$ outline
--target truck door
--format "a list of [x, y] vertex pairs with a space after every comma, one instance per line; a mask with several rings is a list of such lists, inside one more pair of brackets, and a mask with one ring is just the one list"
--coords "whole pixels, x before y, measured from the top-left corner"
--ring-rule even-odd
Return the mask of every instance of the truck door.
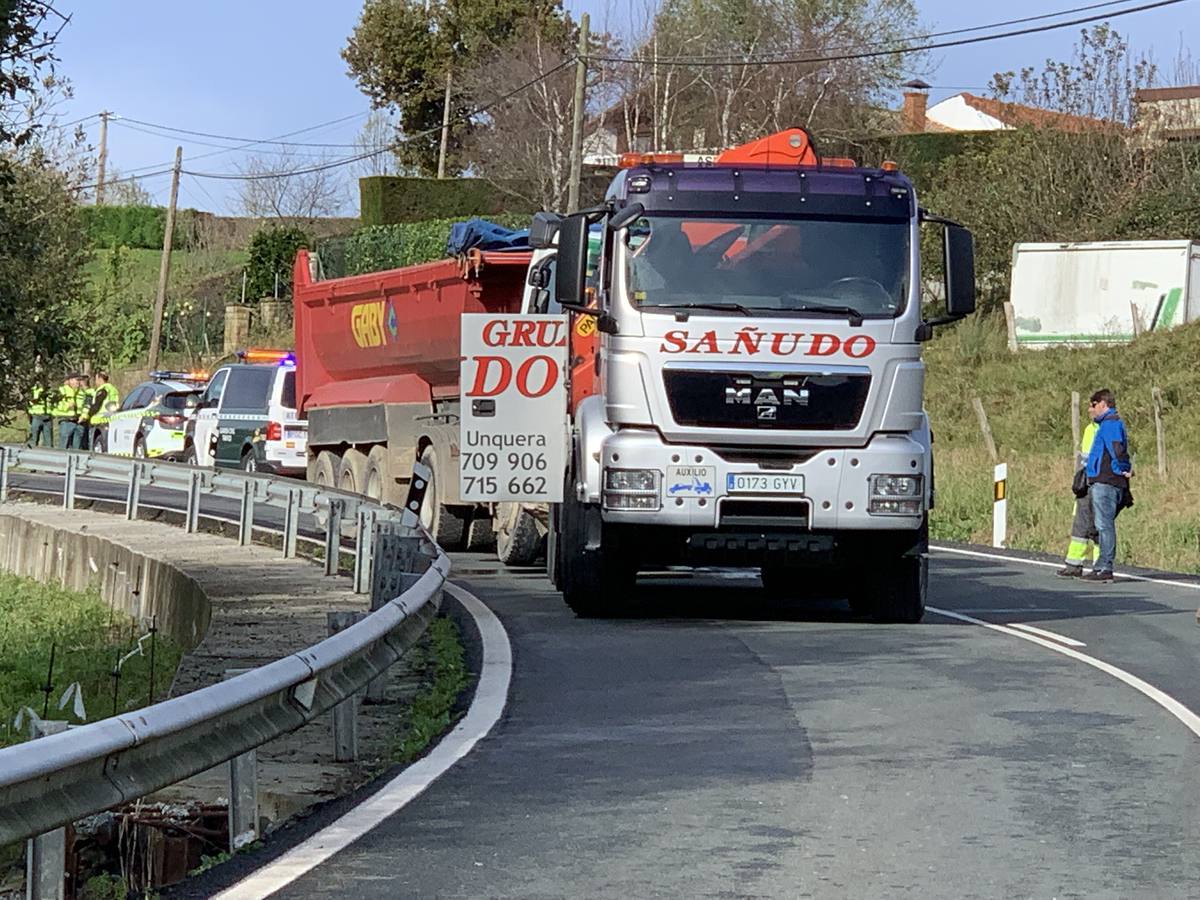
[[220, 402], [226, 381], [228, 377], [229, 369], [220, 369], [211, 379], [201, 399], [199, 407], [195, 415], [194, 435], [193, 439], [196, 450], [196, 461], [198, 466], [212, 467], [215, 463], [215, 440], [217, 436], [217, 429]]

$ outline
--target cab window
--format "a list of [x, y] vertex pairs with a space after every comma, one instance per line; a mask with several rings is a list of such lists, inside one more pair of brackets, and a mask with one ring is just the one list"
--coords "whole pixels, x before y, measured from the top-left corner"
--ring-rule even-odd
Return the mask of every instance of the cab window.
[[268, 404], [277, 369], [273, 367], [247, 367], [229, 369], [229, 378], [223, 396], [222, 407], [228, 409], [240, 409], [265, 410]]
[[205, 407], [212, 408], [216, 408], [220, 403], [226, 381], [229, 371], [228, 369], [221, 369], [213, 376], [206, 389], [203, 396], [202, 402]]
[[285, 372], [282, 383], [280, 399], [280, 405], [287, 409], [295, 410], [297, 408], [296, 395], [296, 374], [295, 370], [290, 370]]
[[138, 409], [147, 406], [151, 401], [153, 397], [153, 392], [150, 387], [143, 385], [136, 389], [125, 399], [120, 408], [123, 411]]

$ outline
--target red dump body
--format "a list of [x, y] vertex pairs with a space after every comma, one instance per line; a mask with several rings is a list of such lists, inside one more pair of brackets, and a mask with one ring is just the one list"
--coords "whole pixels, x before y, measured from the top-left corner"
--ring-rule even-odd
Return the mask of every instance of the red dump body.
[[464, 313], [512, 313], [520, 310], [526, 272], [532, 252], [470, 252], [465, 258], [452, 258], [394, 270], [323, 281], [312, 281], [308, 251], [300, 250], [294, 265], [294, 312], [299, 406], [303, 413], [315, 408], [385, 403], [431, 403], [434, 399], [457, 396], [460, 358], [460, 316]]

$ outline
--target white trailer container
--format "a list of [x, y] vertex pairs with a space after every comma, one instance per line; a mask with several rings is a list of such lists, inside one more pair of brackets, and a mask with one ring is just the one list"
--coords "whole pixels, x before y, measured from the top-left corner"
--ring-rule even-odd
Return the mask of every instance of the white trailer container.
[[1053, 243], [1021, 243], [1014, 246], [1010, 297], [1015, 327], [1010, 333], [1011, 349], [1127, 342], [1138, 332], [1168, 329], [1200, 318], [1200, 242], [1185, 240], [1160, 241]]

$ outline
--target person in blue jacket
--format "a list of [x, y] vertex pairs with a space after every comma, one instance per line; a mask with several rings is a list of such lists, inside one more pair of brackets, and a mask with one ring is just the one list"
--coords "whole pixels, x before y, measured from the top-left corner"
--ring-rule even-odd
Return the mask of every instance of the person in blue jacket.
[[1089, 414], [1098, 427], [1087, 461], [1087, 472], [1090, 499], [1093, 511], [1095, 526], [1099, 534], [1100, 553], [1092, 571], [1081, 577], [1086, 581], [1109, 583], [1113, 582], [1116, 547], [1115, 520], [1120, 509], [1131, 503], [1128, 482], [1133, 472], [1128, 451], [1128, 438], [1124, 423], [1117, 413], [1115, 397], [1111, 390], [1103, 389], [1092, 394], [1089, 405]]

